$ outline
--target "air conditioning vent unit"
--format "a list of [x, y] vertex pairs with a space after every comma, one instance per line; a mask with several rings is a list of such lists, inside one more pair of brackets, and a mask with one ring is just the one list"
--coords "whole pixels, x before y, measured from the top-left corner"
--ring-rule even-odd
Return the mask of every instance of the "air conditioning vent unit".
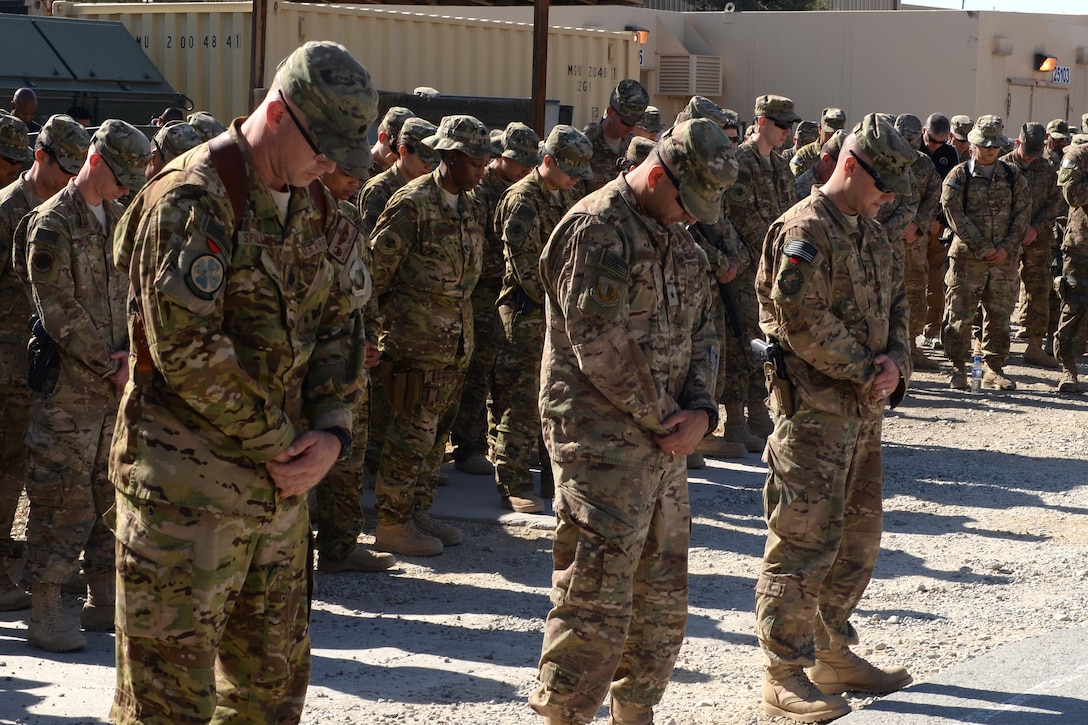
[[720, 96], [722, 92], [722, 62], [719, 56], [689, 55], [664, 55], [658, 57], [657, 80], [657, 95], [689, 96], [698, 95], [709, 96]]

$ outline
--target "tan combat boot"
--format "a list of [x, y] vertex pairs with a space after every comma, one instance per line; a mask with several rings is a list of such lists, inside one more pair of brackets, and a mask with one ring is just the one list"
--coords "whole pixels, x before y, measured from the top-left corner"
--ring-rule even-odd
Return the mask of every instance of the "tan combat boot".
[[81, 626], [86, 631], [113, 631], [115, 627], [115, 575], [111, 573], [87, 576], [88, 587], [87, 592], [87, 597], [81, 613]]
[[52, 652], [65, 652], [83, 649], [87, 643], [85, 637], [74, 624], [66, 622], [61, 607], [61, 586], [56, 584], [38, 583], [31, 586], [32, 612], [28, 630], [28, 644]]
[[490, 460], [482, 453], [473, 453], [466, 458], [455, 461], [454, 465], [457, 470], [472, 475], [492, 475], [494, 472], [494, 467]]
[[1079, 393], [1078, 377], [1078, 369], [1075, 362], [1063, 361], [1063, 371], [1058, 384], [1058, 392], [1064, 394], [1075, 394]]
[[558, 718], [544, 717], [543, 720], [543, 725], [578, 725], [573, 721], [567, 720], [563, 720]]
[[703, 455], [698, 452], [694, 452], [686, 456], [686, 468], [690, 470], [696, 470], [705, 467], [705, 460]]
[[357, 544], [346, 558], [335, 560], [322, 553], [319, 553], [317, 570], [321, 572], [332, 573], [349, 572], [378, 572], [387, 570], [396, 565], [397, 561], [395, 557], [387, 553], [374, 552], [363, 546]]
[[749, 450], [743, 442], [736, 442], [728, 440], [726, 438], [708, 434], [698, 445], [695, 452], [711, 458], [726, 459], [745, 458]]
[[984, 363], [984, 371], [982, 383], [983, 388], [1002, 390], [1012, 390], [1016, 388], [1016, 382], [1003, 375], [1003, 366], [990, 363]]
[[878, 668], [854, 653], [846, 646], [830, 651], [816, 651], [816, 664], [807, 671], [812, 682], [824, 693], [835, 694], [847, 691], [882, 694], [897, 691], [914, 682], [912, 677], [904, 667]]
[[1023, 358], [1024, 363], [1027, 364], [1050, 369], [1055, 369], [1059, 367], [1058, 360], [1046, 352], [1043, 346], [1043, 340], [1042, 336], [1032, 336], [1029, 339]]
[[624, 704], [616, 701], [614, 697], [610, 699], [610, 710], [609, 725], [653, 725], [654, 719], [652, 707], [643, 705]]
[[401, 524], [378, 524], [375, 536], [375, 546], [376, 550], [411, 556], [430, 556], [442, 554], [444, 550], [442, 540], [422, 532], [415, 527], [414, 523], [410, 522]]
[[0, 562], [0, 611], [9, 611], [24, 610], [31, 607], [31, 598], [24, 590], [13, 581]]
[[430, 517], [428, 513], [421, 511], [416, 511], [413, 515], [413, 522], [417, 530], [440, 540], [443, 546], [452, 546], [460, 544], [463, 540], [463, 535], [460, 529], [450, 525], [443, 524]]
[[749, 430], [756, 436], [766, 439], [774, 432], [774, 424], [770, 416], [765, 400], [758, 400], [756, 401], [749, 401], [747, 405], [747, 421]]
[[920, 347], [912, 347], [911, 355], [912, 365], [915, 370], [930, 371], [935, 371], [940, 369], [940, 365], [926, 355]]
[[968, 383], [966, 367], [961, 363], [955, 365], [949, 376], [949, 388], [956, 390], [964, 390], [968, 388]]
[[725, 405], [726, 415], [725, 433], [723, 437], [724, 441], [742, 444], [747, 452], [762, 452], [766, 445], [766, 439], [754, 434], [750, 429], [744, 411], [744, 405], [740, 403], [729, 403]]
[[544, 511], [545, 505], [543, 499], [535, 494], [533, 491], [524, 491], [502, 496], [502, 503], [504, 507], [519, 513], [540, 513]]
[[781, 664], [767, 667], [763, 688], [763, 714], [772, 717], [786, 717], [801, 723], [817, 723], [831, 720], [849, 713], [851, 709], [847, 701], [838, 694], [828, 695], [820, 692], [806, 675], [802, 666]]

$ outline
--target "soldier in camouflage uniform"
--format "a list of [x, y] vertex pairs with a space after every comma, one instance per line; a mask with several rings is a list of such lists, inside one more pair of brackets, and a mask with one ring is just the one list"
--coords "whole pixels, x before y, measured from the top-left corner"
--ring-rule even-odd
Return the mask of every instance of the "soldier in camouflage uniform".
[[716, 350], [706, 278], [706, 258], [679, 222], [716, 222], [720, 211], [720, 193], [737, 174], [729, 140], [712, 121], [697, 118], [667, 130], [650, 159], [575, 205], [551, 234], [540, 261], [541, 282], [547, 294], [545, 342], [539, 403], [545, 440], [555, 471], [557, 525], [553, 549], [552, 608], [546, 620], [537, 688], [529, 703], [548, 725], [589, 724], [605, 697], [611, 695], [611, 722], [622, 725], [651, 723], [682, 644], [687, 614], [687, 551], [691, 519], [684, 459], [716, 424], [717, 408], [712, 391]]
[[946, 354], [954, 367], [949, 382], [952, 389], [967, 389], [966, 361], [970, 359], [972, 326], [980, 301], [983, 309], [982, 343], [981, 350], [984, 361], [983, 386], [1002, 390], [1015, 389], [1015, 382], [1004, 376], [1003, 369], [1010, 346], [1010, 317], [1015, 300], [1016, 265], [1028, 226], [1031, 200], [1028, 186], [1018, 168], [996, 158], [1007, 140], [1002, 119], [992, 114], [979, 117], [969, 136], [972, 158], [954, 168], [944, 180], [941, 203], [954, 236], [949, 251], [949, 267], [946, 277], [946, 306], [942, 337]]
[[88, 632], [114, 629], [114, 541], [101, 517], [113, 506], [113, 490], [106, 473], [119, 396], [128, 379], [127, 280], [114, 266], [110, 241], [123, 211], [117, 200], [146, 181], [144, 172], [152, 151], [144, 134], [121, 120], [107, 120], [95, 132], [87, 159], [71, 183], [23, 219], [14, 234], [13, 259], [18, 274], [30, 287], [35, 312], [45, 333], [56, 343], [60, 364], [47, 370], [45, 379], [38, 385], [25, 438], [27, 449], [27, 494], [30, 504], [22, 585], [30, 591], [33, 607], [28, 633], [29, 644], [58, 653], [82, 648], [87, 642], [76, 626], [65, 621], [60, 609], [61, 586], [69, 579], [81, 551], [85, 549], [84, 572], [90, 592], [80, 622]]
[[789, 380], [777, 380], [771, 388], [776, 425], [767, 447], [768, 474], [764, 494], [768, 534], [762, 569], [756, 585], [756, 628], [764, 658], [763, 714], [811, 722], [833, 719], [851, 710], [839, 693], [849, 690], [886, 693], [909, 684], [913, 678], [902, 667], [878, 668], [849, 651], [859, 638], [849, 620], [872, 575], [879, 549], [882, 520], [881, 426], [885, 404], [901, 401], [911, 374], [908, 310], [901, 269], [895, 264], [886, 231], [873, 218], [894, 193], [907, 192], [907, 173], [916, 153], [888, 122], [870, 113], [845, 140], [835, 171], [827, 183], [776, 221], [768, 233], [756, 280], [762, 333], [781, 344]]
[[226, 128], [220, 121], [207, 111], [198, 111], [193, 113], [187, 118], [186, 122], [194, 128], [203, 142], [205, 142], [224, 132]]
[[401, 128], [405, 121], [416, 116], [414, 112], [407, 108], [399, 106], [394, 106], [389, 108], [378, 125], [377, 132], [377, 141], [371, 149], [374, 160], [369, 173], [371, 179], [393, 166], [397, 159], [400, 134]]
[[816, 122], [803, 120], [798, 125], [794, 136], [793, 145], [787, 148], [783, 153], [783, 158], [789, 162], [794, 158], [799, 149], [810, 144], [817, 143], [817, 150], [822, 146], [820, 125]]
[[[27, 386], [27, 324], [32, 308], [22, 280], [17, 276], [11, 263], [12, 241], [17, 224], [27, 213], [64, 188], [82, 166], [91, 139], [84, 127], [68, 116], [54, 115], [46, 123], [36, 138], [32, 167], [0, 192], [0, 279], [0, 406], [4, 411], [0, 424], [0, 560], [21, 557], [21, 550], [10, 536], [18, 503], [26, 478], [26, 449], [23, 439], [30, 417], [33, 395]], [[30, 608], [30, 597], [9, 578], [5, 570], [0, 565], [0, 611]], [[26, 146], [26, 133], [12, 142], [0, 133], [0, 144], [8, 144], [8, 154], [16, 153], [15, 145]]]
[[821, 115], [818, 138], [799, 148], [797, 152], [790, 160], [790, 169], [796, 178], [798, 177], [818, 162], [820, 158], [823, 145], [839, 130], [844, 130], [846, 119], [845, 113], [839, 108], [830, 107], [824, 109]]
[[441, 154], [440, 168], [405, 185], [393, 195], [378, 221], [371, 240], [372, 272], [381, 336], [382, 362], [378, 369], [392, 411], [381, 454], [376, 481], [378, 520], [375, 545], [377, 549], [413, 556], [435, 555], [463, 540], [460, 529], [436, 522], [429, 516], [447, 438], [455, 418], [467, 367], [473, 352], [473, 315], [471, 296], [482, 267], [485, 210], [471, 191], [481, 182], [490, 156], [498, 153], [482, 123], [469, 115], [443, 117], [436, 133], [423, 142]]
[[617, 163], [621, 173], [628, 171], [636, 167], [646, 159], [653, 150], [657, 142], [641, 137], [633, 137], [630, 141], [624, 156]]
[[661, 111], [656, 106], [648, 105], [643, 114], [642, 120], [640, 120], [633, 131], [632, 138], [639, 137], [655, 142], [665, 128], [661, 119]]
[[954, 115], [950, 121], [950, 128], [951, 144], [957, 152], [960, 164], [964, 162], [970, 157], [970, 148], [969, 135], [974, 126], [974, 122], [968, 115]]
[[924, 328], [927, 310], [926, 306], [928, 234], [940, 208], [941, 178], [930, 156], [919, 148], [923, 130], [921, 119], [911, 114], [902, 114], [895, 120], [895, 128], [916, 152], [916, 158], [911, 167], [914, 194], [918, 197], [917, 212], [902, 234], [902, 241], [905, 248], [905, 283], [911, 318], [910, 330], [912, 363], [915, 370], [938, 370], [940, 365], [927, 356], [914, 341]]
[[26, 142], [28, 131], [27, 125], [14, 115], [0, 114], [0, 189], [14, 182], [25, 164], [31, 160], [31, 154]]
[[[876, 218], [884, 227], [892, 244], [896, 262], [904, 270], [906, 266], [906, 252], [904, 240], [904, 235], [915, 216], [920, 202], [920, 192], [918, 186], [911, 173], [908, 186], [904, 193], [895, 195], [894, 199], [883, 206]], [[877, 114], [890, 125], [895, 125], [896, 117], [890, 114]]]
[[619, 174], [617, 162], [624, 155], [627, 143], [634, 129], [641, 120], [649, 101], [648, 94], [641, 84], [631, 79], [623, 79], [613, 90], [603, 118], [596, 123], [587, 125], [582, 131], [590, 140], [594, 150], [593, 166], [594, 176], [583, 182], [584, 191], [588, 193], [600, 188]]
[[1051, 162], [1055, 169], [1060, 168], [1065, 149], [1071, 144], [1072, 136], [1068, 124], [1062, 119], [1054, 119], [1046, 125], [1047, 136], [1045, 157]]
[[293, 723], [301, 718], [310, 669], [308, 622], [308, 494], [338, 458], [350, 453], [352, 424], [347, 363], [352, 350], [344, 325], [355, 289], [343, 289], [336, 281], [356, 242], [319, 179], [338, 165], [353, 176], [365, 176], [373, 160], [361, 133], [376, 117], [378, 96], [366, 71], [342, 45], [309, 41], [281, 63], [263, 101], [249, 118], [234, 121], [227, 133], [175, 161], [137, 196], [116, 232], [115, 259], [132, 284], [129, 326], [136, 350], [114, 437], [109, 470], [117, 491], [116, 533], [118, 544], [117, 688], [110, 720], [115, 723]]
[[[364, 525], [362, 501], [364, 455], [367, 445], [367, 428], [369, 417], [368, 371], [378, 364], [379, 354], [377, 344], [365, 339], [364, 312], [372, 287], [367, 267], [368, 249], [365, 243], [356, 243], [348, 260], [340, 269], [342, 288], [360, 291], [350, 297], [350, 323], [347, 331], [352, 341], [352, 355], [349, 365], [354, 383], [347, 392], [354, 398], [352, 409], [354, 434], [351, 453], [346, 459], [337, 461], [315, 490], [310, 512], [311, 527], [316, 531], [315, 541], [318, 557], [318, 571], [333, 573], [349, 571], [375, 572], [387, 570], [397, 563], [391, 554], [375, 552], [357, 542]], [[350, 223], [346, 233], [357, 235], [362, 222], [357, 207], [353, 202], [363, 180], [337, 167], [321, 180], [337, 202], [340, 215]]]
[[178, 121], [169, 123], [161, 128], [151, 139], [152, 151], [152, 158], [146, 170], [146, 176], [149, 180], [162, 169], [166, 164], [190, 149], [194, 148], [204, 142], [200, 133], [188, 123]]
[[541, 440], [540, 416], [537, 407], [541, 355], [544, 339], [544, 293], [539, 276], [540, 253], [563, 214], [578, 200], [577, 183], [591, 176], [592, 149], [586, 136], [571, 126], [556, 125], [543, 145], [541, 163], [526, 177], [514, 183], [502, 197], [494, 214], [494, 233], [502, 240], [505, 271], [498, 300], [498, 315], [501, 320], [489, 409], [490, 426], [494, 433], [495, 478], [503, 505], [518, 512], [537, 513], [544, 510], [543, 500], [534, 493], [530, 462]]
[[497, 342], [500, 326], [497, 304], [504, 274], [503, 243], [500, 233], [492, 224], [500, 196], [515, 182], [525, 177], [539, 162], [539, 137], [533, 129], [521, 122], [511, 122], [501, 134], [499, 144], [501, 155], [491, 161], [480, 183], [471, 193], [486, 212], [483, 258], [481, 274], [472, 295], [475, 340], [457, 415], [451, 433], [455, 466], [460, 471], [475, 475], [492, 475], [495, 469], [487, 456], [489, 447], [487, 401], [492, 388]]
[[1016, 142], [1017, 149], [1002, 158], [1006, 163], [1018, 166], [1030, 192], [1029, 222], [1019, 266], [1023, 314], [1022, 321], [1027, 333], [1028, 343], [1024, 356], [1024, 363], [1050, 368], [1058, 368], [1058, 361], [1043, 350], [1043, 339], [1051, 332], [1050, 297], [1053, 290], [1053, 277], [1050, 270], [1054, 240], [1054, 224], [1062, 206], [1061, 193], [1057, 185], [1057, 168], [1044, 157], [1046, 136], [1045, 127], [1037, 123], [1028, 123], [1023, 126]]
[[823, 184], [829, 179], [835, 168], [842, 145], [846, 135], [844, 131], [838, 129], [822, 147], [818, 162], [796, 178], [795, 187], [795, 194], [798, 200], [803, 200], [810, 195], [814, 187]]
[[[791, 125], [801, 119], [794, 111], [793, 100], [777, 95], [762, 95], [755, 100], [755, 134], [735, 151], [740, 170], [736, 182], [725, 194], [729, 207], [729, 215], [739, 240], [747, 249], [750, 263], [739, 269], [733, 288], [747, 341], [756, 336], [758, 331], [758, 304], [754, 293], [755, 264], [760, 256], [766, 232], [775, 220], [795, 203], [794, 180], [786, 162], [772, 150], [790, 133]], [[755, 366], [734, 366], [728, 358], [726, 386], [721, 396], [726, 408], [726, 440], [745, 442], [750, 451], [761, 451], [772, 426], [764, 400], [766, 393], [762, 370]]]
[[1063, 196], [1069, 207], [1068, 227], [1062, 244], [1063, 262], [1062, 276], [1058, 279], [1058, 285], [1061, 307], [1055, 342], [1055, 352], [1062, 365], [1062, 373], [1058, 389], [1060, 393], [1070, 394], [1079, 393], [1077, 360], [1084, 351], [1088, 332], [1088, 145], [1077, 145], [1070, 148], [1062, 162], [1058, 180]]
[[[944, 279], [947, 262], [947, 245], [942, 242], [947, 226], [943, 211], [938, 205], [936, 220], [927, 230], [926, 253], [927, 280], [926, 285], [926, 311], [923, 329], [918, 330], [933, 347], [942, 346], [939, 339], [944, 307]], [[952, 129], [948, 117], [935, 112], [928, 117], [923, 132], [921, 150], [929, 155], [934, 164], [941, 183], [948, 174], [959, 162], [958, 152], [947, 142]]]

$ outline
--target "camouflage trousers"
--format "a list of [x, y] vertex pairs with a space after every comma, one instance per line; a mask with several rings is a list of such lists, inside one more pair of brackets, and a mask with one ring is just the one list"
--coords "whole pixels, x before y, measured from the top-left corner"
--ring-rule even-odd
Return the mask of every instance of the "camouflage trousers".
[[767, 448], [769, 470], [764, 491], [764, 511], [769, 529], [762, 568], [756, 587], [756, 626], [765, 664], [814, 664], [815, 652], [858, 643], [857, 635], [849, 620], [870, 580], [878, 554], [882, 527], [882, 492], [881, 419], [865, 420], [836, 416], [802, 404], [791, 418], [779, 417]]
[[381, 524], [399, 524], [409, 522], [416, 511], [428, 512], [432, 505], [436, 491], [439, 471], [444, 458], [447, 437], [456, 418], [468, 361], [464, 359], [459, 365], [435, 371], [420, 372], [406, 363], [394, 367], [396, 374], [422, 374], [425, 378], [423, 388], [407, 416], [392, 405], [376, 479], [376, 507]]
[[1084, 353], [1086, 340], [1088, 336], [1088, 254], [1075, 254], [1067, 246], [1064, 250], [1063, 275], [1059, 280], [1059, 295], [1061, 299], [1061, 308], [1055, 340], [1055, 356], [1064, 363], [1074, 363]]
[[623, 704], [653, 706], [661, 702], [684, 637], [687, 614], [687, 556], [691, 519], [684, 459], [678, 458], [665, 469], [637, 469], [580, 461], [552, 463], [556, 485], [555, 508], [557, 524], [553, 548], [552, 607], [546, 620], [538, 677], [542, 685], [529, 697], [530, 707], [543, 716], [589, 724], [608, 693]]
[[[10, 557], [14, 552], [12, 530], [19, 499], [25, 485], [27, 452], [24, 437], [30, 417], [33, 394], [26, 388], [25, 372], [21, 380], [14, 379], [8, 384], [0, 384], [0, 407], [3, 411], [0, 421], [0, 560]], [[0, 350], [0, 361], [11, 361]], [[27, 352], [23, 349], [18, 352], [24, 359]], [[0, 376], [5, 375], [6, 371], [0, 371]]]
[[529, 463], [541, 444], [541, 423], [538, 408], [539, 378], [544, 336], [543, 309], [529, 315], [519, 314], [511, 306], [505, 305], [498, 310], [502, 323], [502, 334], [498, 339], [489, 413], [490, 427], [494, 432], [494, 456], [496, 483], [501, 496], [535, 491]]
[[1021, 310], [1020, 319], [1030, 337], [1043, 337], [1050, 332], [1050, 298], [1054, 288], [1050, 267], [1052, 258], [1052, 239], [1040, 235], [1029, 245], [1024, 247], [1019, 266]]
[[940, 237], [944, 227], [938, 226], [937, 231], [927, 234], [926, 242], [927, 272], [927, 287], [926, 306], [927, 310], [925, 321], [924, 335], [928, 338], [936, 338], [940, 336], [944, 310], [945, 296], [945, 286], [944, 281], [948, 260], [948, 248], [940, 242]]
[[946, 277], [946, 307], [942, 338], [947, 357], [954, 365], [961, 366], [971, 357], [972, 326], [980, 303], [982, 307], [982, 356], [987, 363], [999, 367], [1004, 365], [1011, 345], [1010, 333], [1011, 313], [1016, 300], [1015, 288], [1017, 276], [1016, 261], [1009, 259], [998, 265], [965, 256], [949, 257], [949, 267]]
[[454, 446], [453, 456], [457, 460], [463, 460], [474, 454], [487, 454], [489, 449], [487, 402], [493, 386], [492, 382], [496, 356], [497, 337], [502, 333], [496, 304], [502, 281], [481, 279], [474, 291], [472, 297], [474, 332], [474, 348], [465, 379], [457, 416], [451, 431], [451, 440]]
[[67, 393], [63, 391], [46, 397], [36, 396], [25, 438], [27, 449], [26, 488], [30, 505], [22, 582], [26, 588], [38, 582], [60, 584], [67, 581], [79, 558], [80, 552], [84, 550], [84, 573], [88, 576], [109, 573], [114, 569], [114, 540], [102, 517], [113, 505], [114, 489], [108, 478], [108, 462], [118, 403], [116, 398]]
[[368, 397], [363, 389], [353, 411], [353, 444], [351, 453], [347, 459], [335, 462], [320, 484], [315, 488], [313, 504], [310, 509], [311, 527], [316, 530], [316, 547], [323, 559], [330, 561], [341, 561], [351, 554], [363, 529], [365, 520], [362, 505], [364, 455], [367, 447], [367, 427]]
[[[724, 386], [718, 393], [718, 399], [722, 404], [755, 402], [765, 399], [767, 394], [764, 376], [761, 368], [753, 362], [749, 351], [729, 334], [723, 357], [725, 369]], [[758, 302], [755, 293], [754, 269], [750, 268], [738, 275], [731, 285], [744, 330], [745, 346], [749, 340], [762, 336], [758, 323]]]
[[376, 471], [380, 462], [381, 453], [392, 412], [379, 375], [371, 374], [369, 380], [369, 393], [367, 397], [366, 418], [356, 423], [356, 427], [365, 426], [366, 432], [366, 442], [364, 458], [365, 468], [370, 471]]
[[926, 236], [920, 235], [912, 242], [905, 245], [905, 288], [909, 309], [909, 332], [913, 347], [915, 337], [921, 333], [925, 326], [927, 311], [927, 286], [928, 282]]
[[117, 553], [116, 688], [110, 721], [119, 725], [195, 725], [205, 723], [298, 723], [301, 717], [310, 673], [310, 640], [308, 632], [308, 520], [306, 496], [280, 500], [277, 513], [259, 518], [213, 513], [151, 501], [138, 501], [118, 492], [115, 522]]

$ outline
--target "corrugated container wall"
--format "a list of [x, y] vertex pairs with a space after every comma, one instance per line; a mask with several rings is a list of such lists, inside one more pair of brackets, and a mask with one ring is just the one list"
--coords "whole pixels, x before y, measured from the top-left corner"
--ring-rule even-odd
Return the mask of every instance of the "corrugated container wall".
[[[364, 7], [272, 2], [267, 25], [266, 84], [279, 61], [306, 40], [335, 40], [347, 46], [367, 67], [380, 90], [409, 93], [419, 86], [431, 86], [444, 94], [529, 98], [532, 85], [532, 28], [530, 24], [459, 18], [413, 12], [396, 12]], [[187, 95], [198, 105], [225, 120], [248, 112], [250, 3], [108, 4], [56, 2], [55, 15], [117, 20], [123, 23], [174, 88]], [[573, 123], [579, 127], [601, 116], [615, 83], [626, 77], [638, 77], [638, 46], [633, 33], [586, 29], [551, 27], [549, 34], [547, 98], [573, 107]]]
[[247, 92], [250, 69], [251, 2], [194, 3], [112, 4], [56, 2], [53, 8], [54, 15], [120, 21], [175, 90], [188, 96], [198, 109], [206, 110], [225, 121], [248, 112]]

